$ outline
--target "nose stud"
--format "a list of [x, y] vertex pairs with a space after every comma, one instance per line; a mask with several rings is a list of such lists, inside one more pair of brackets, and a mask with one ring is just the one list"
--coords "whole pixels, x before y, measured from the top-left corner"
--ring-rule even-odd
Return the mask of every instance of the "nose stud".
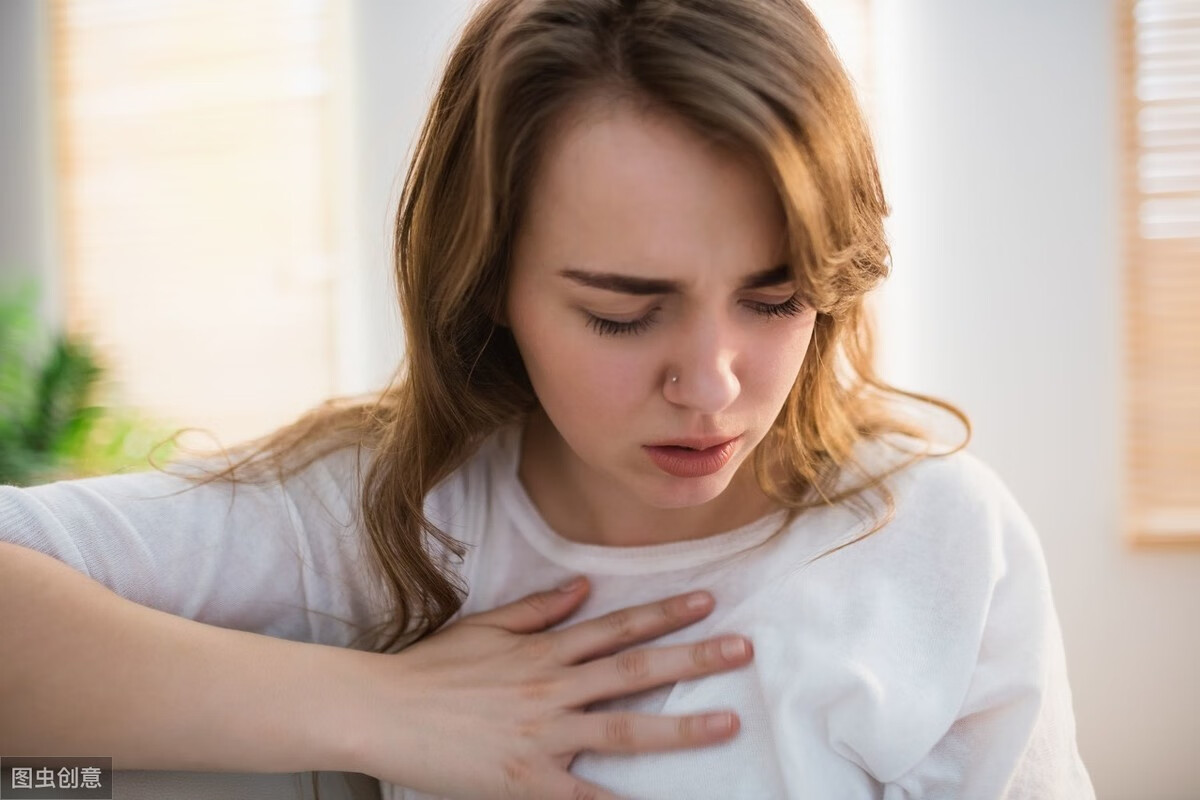
[[671, 383], [677, 383], [678, 381], [678, 376], [676, 375], [672, 375], [669, 379]]

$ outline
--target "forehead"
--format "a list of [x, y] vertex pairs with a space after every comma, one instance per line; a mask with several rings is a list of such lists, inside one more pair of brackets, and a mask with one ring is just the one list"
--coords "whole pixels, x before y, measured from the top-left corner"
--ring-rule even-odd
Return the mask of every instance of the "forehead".
[[708, 276], [736, 278], [778, 264], [784, 251], [786, 227], [778, 196], [768, 175], [752, 158], [712, 144], [673, 115], [616, 98], [586, 103], [570, 111], [546, 139], [517, 239], [516, 268], [556, 270], [568, 265], [582, 269], [599, 269], [690, 281]]

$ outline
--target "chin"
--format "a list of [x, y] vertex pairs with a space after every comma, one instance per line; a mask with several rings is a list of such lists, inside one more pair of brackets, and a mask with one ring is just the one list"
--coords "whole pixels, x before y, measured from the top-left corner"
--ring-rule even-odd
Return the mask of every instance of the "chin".
[[637, 481], [635, 490], [646, 504], [662, 509], [673, 509], [695, 507], [709, 502], [720, 496], [728, 487], [736, 470], [730, 469], [727, 475], [724, 470], [720, 473], [699, 478], [678, 478], [662, 473], [649, 480]]

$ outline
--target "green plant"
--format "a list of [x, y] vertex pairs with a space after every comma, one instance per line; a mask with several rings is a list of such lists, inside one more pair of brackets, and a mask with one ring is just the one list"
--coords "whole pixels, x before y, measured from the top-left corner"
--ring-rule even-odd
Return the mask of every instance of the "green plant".
[[157, 459], [170, 456], [171, 444], [154, 445], [168, 435], [161, 427], [126, 409], [106, 408], [93, 402], [105, 370], [91, 346], [81, 339], [60, 334], [46, 342], [39, 332], [34, 311], [37, 294], [32, 284], [0, 292], [0, 484], [26, 486], [57, 479], [109, 473], [127, 469], [146, 468], [151, 451]]

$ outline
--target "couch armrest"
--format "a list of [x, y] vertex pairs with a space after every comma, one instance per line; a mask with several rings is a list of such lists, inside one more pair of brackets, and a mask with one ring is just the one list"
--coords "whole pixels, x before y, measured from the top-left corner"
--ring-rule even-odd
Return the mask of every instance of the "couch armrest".
[[[217, 773], [203, 772], [118, 770], [113, 773], [113, 800], [226, 800], [233, 798], [252, 800], [318, 800], [313, 788], [313, 773]], [[381, 800], [379, 781], [367, 775], [345, 772], [319, 772], [319, 800]]]

